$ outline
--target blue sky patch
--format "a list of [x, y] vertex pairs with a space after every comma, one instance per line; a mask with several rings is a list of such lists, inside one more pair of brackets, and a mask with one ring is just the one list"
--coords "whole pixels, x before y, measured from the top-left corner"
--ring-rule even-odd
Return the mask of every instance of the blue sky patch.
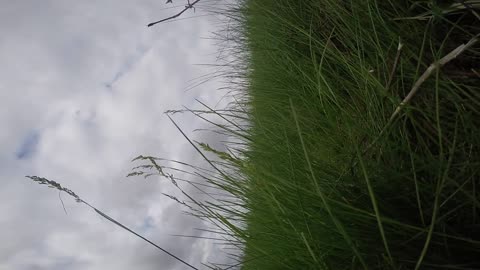
[[154, 228], [155, 228], [155, 223], [152, 217], [148, 216], [150, 217], [145, 218], [142, 225], [141, 225], [140, 229], [142, 233], [146, 233], [150, 230]]
[[39, 142], [40, 138], [40, 133], [37, 131], [31, 131], [25, 137], [22, 142], [20, 146], [17, 150], [15, 154], [16, 158], [21, 160], [30, 158], [34, 153], [35, 152]]
[[144, 56], [151, 48], [141, 44], [137, 44], [136, 48], [135, 49], [135, 53], [130, 56], [127, 57], [125, 61], [110, 81], [105, 82], [104, 85], [107, 89], [111, 90], [113, 85], [127, 73], [131, 71], [134, 67]]

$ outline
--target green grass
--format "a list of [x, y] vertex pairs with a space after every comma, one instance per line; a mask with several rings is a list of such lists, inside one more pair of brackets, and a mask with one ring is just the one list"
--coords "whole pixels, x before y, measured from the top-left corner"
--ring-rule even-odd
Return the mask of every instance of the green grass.
[[[479, 215], [480, 153], [480, 51], [477, 43], [452, 60], [422, 77], [431, 65], [459, 46], [472, 40], [480, 30], [480, 21], [475, 12], [459, 5], [453, 10], [431, 1], [248, 0], [222, 13], [235, 21], [219, 39], [230, 42], [229, 53], [238, 56], [225, 76], [237, 82], [232, 85], [236, 101], [225, 111], [215, 111], [205, 105], [205, 110], [190, 111], [205, 119], [209, 115], [223, 118], [223, 122], [214, 122], [217, 130], [237, 139], [225, 153], [191, 141], [199, 152], [214, 152], [220, 160], [209, 159], [211, 169], [191, 168], [212, 187], [228, 194], [201, 202], [184, 193], [196, 208], [192, 213], [212, 222], [225, 238], [225, 242], [245, 254], [238, 258], [242, 269], [480, 269], [480, 219]], [[416, 84], [420, 88], [411, 99], [394, 112]], [[465, 2], [477, 6], [476, 0]], [[172, 178], [161, 170], [162, 175]]]

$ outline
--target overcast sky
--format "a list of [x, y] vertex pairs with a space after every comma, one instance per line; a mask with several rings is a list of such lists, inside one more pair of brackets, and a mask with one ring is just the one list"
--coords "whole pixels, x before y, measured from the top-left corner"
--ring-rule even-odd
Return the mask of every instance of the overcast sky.
[[[184, 0], [173, 0], [173, 4], [166, 5], [164, 0], [0, 0], [0, 121], [1, 125], [0, 140], [0, 270], [63, 269], [116, 270], [187, 269], [148, 244], [103, 219], [90, 209], [63, 195], [67, 215], [59, 199], [58, 192], [27, 180], [24, 175], [36, 175], [57, 181], [76, 192], [82, 198], [197, 267], [209, 260], [222, 260], [221, 247], [209, 241], [175, 237], [174, 234], [199, 235], [195, 229], [205, 226], [200, 221], [181, 214], [184, 209], [160, 193], [176, 193], [169, 183], [158, 179], [124, 178], [132, 167], [131, 159], [141, 153], [186, 161], [197, 162], [199, 158], [163, 113], [166, 110], [195, 105], [196, 97], [213, 107], [225, 93], [216, 90], [220, 83], [213, 81], [187, 91], [191, 81], [209, 72], [202, 64], [214, 63], [218, 48], [208, 38], [216, 28], [217, 22], [198, 7], [195, 13], [188, 11], [181, 18], [196, 17], [147, 28], [148, 23], [172, 14], [184, 5]], [[200, 120], [190, 116], [176, 116], [179, 125], [187, 131], [206, 127]], [[202, 135], [201, 139], [213, 142], [220, 139]], [[214, 4], [213, 0], [203, 0], [204, 4]]]

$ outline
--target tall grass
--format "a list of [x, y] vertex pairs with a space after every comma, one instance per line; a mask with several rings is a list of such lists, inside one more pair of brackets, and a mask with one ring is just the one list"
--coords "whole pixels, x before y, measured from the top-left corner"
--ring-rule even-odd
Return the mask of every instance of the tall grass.
[[[222, 13], [234, 22], [219, 38], [230, 45], [230, 55], [240, 53], [240, 57], [227, 64], [226, 77], [235, 79], [233, 97], [238, 97], [229, 110], [216, 111], [208, 107], [200, 112], [191, 111], [208, 121], [208, 114], [224, 118], [215, 128], [237, 139], [224, 153], [204, 145], [197, 147], [199, 152], [213, 152], [219, 159], [209, 161], [213, 171], [210, 175], [198, 173], [212, 186], [228, 193], [228, 197], [213, 197], [201, 203], [198, 215], [211, 221], [230, 237], [227, 242], [242, 251], [242, 269], [479, 269], [480, 248], [478, 206], [480, 127], [480, 106], [479, 47], [475, 38], [480, 29], [473, 0], [453, 9], [443, 3], [431, 1], [335, 1], [249, 0]], [[469, 44], [464, 50], [457, 50], [463, 44]]]

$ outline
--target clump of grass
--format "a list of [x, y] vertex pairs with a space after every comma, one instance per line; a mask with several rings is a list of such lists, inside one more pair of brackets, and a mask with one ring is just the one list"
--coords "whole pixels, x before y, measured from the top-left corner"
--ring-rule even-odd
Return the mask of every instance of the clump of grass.
[[[229, 76], [240, 80], [234, 86], [238, 98], [230, 110], [216, 111], [207, 109], [205, 113], [223, 116], [226, 124], [215, 127], [237, 139], [222, 153], [205, 145], [195, 146], [198, 152], [206, 151], [216, 154], [220, 161], [210, 162], [214, 172], [201, 176], [212, 186], [230, 194], [226, 199], [213, 197], [205, 205], [204, 216], [223, 228], [222, 232], [233, 236], [232, 245], [244, 252], [242, 269], [479, 269], [480, 242], [478, 210], [480, 149], [480, 79], [478, 75], [480, 48], [477, 42], [480, 22], [476, 16], [478, 9], [476, 1], [463, 1], [462, 5], [437, 1], [336, 1], [248, 0], [225, 13], [235, 23], [221, 39], [232, 42], [231, 53], [249, 51], [249, 55], [232, 62]], [[241, 67], [245, 72], [235, 72], [235, 66]]]

